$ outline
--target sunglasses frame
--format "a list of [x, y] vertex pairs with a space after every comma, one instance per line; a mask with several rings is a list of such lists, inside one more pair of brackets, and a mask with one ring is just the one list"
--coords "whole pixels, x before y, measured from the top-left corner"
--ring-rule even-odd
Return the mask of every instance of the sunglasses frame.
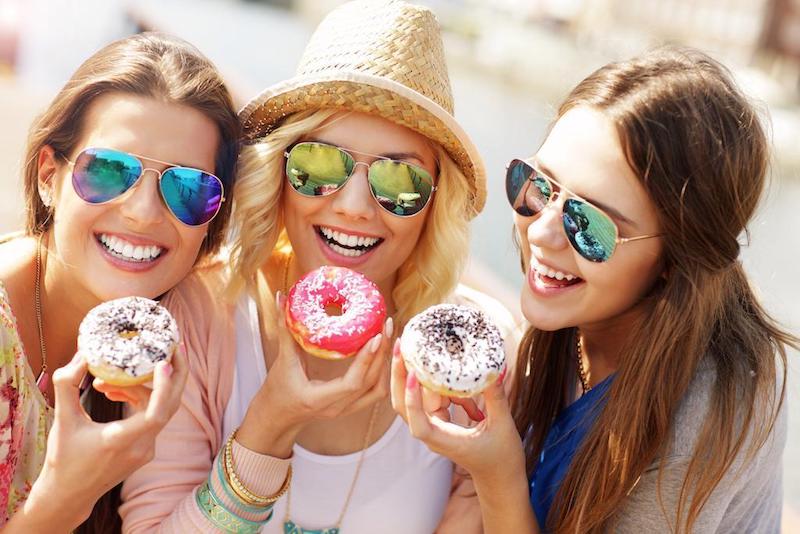
[[[118, 195], [108, 200], [101, 202], [91, 202], [86, 200], [78, 193], [78, 197], [86, 203], [92, 205], [103, 205], [118, 200], [127, 194], [137, 186], [147, 171], [155, 172], [157, 176], [159, 194], [164, 204], [172, 216], [180, 223], [188, 227], [193, 228], [199, 227], [211, 223], [221, 210], [223, 204], [226, 200], [224, 184], [221, 179], [214, 174], [204, 170], [168, 162], [153, 158], [121, 150], [102, 147], [86, 147], [77, 154], [74, 162], [62, 154], [61, 157], [73, 167], [72, 178], [73, 189], [75, 189], [74, 181], [75, 177], [74, 167], [78, 158], [85, 152], [89, 150], [103, 150], [127, 155], [132, 157], [137, 160], [141, 167], [141, 173], [131, 185], [124, 191]], [[177, 216], [165, 198], [161, 183], [164, 173], [175, 168], [200, 172], [216, 179], [220, 187], [221, 199], [213, 215], [205, 222], [200, 224], [194, 225], [186, 223]], [[142, 160], [158, 163], [168, 167], [162, 171], [145, 166]]]
[[[427, 170], [420, 166], [400, 160], [396, 160], [383, 156], [368, 153], [352, 149], [347, 149], [331, 144], [314, 141], [302, 141], [293, 145], [284, 152], [284, 157], [286, 161], [284, 168], [284, 172], [286, 179], [290, 184], [291, 189], [303, 197], [314, 198], [329, 196], [338, 192], [346, 186], [349, 180], [354, 175], [358, 165], [363, 165], [367, 167], [367, 178], [369, 183], [369, 178], [370, 170], [373, 164], [380, 160], [403, 164], [413, 168], [420, 169], [430, 176]], [[354, 162], [353, 168], [351, 172], [335, 190], [317, 195], [309, 195], [301, 192], [294, 187], [289, 180], [288, 175], [289, 174], [288, 167], [290, 154], [297, 146], [308, 144], [325, 146], [334, 148], [348, 155]], [[431, 177], [431, 189], [430, 194], [424, 205], [417, 212], [407, 215], [403, 215], [392, 212], [381, 204], [376, 197], [371, 182], [369, 188], [372, 197], [381, 208], [388, 213], [394, 216], [402, 218], [408, 218], [416, 216], [424, 211], [430, 204], [433, 199], [434, 192], [438, 189]], [[373, 157], [375, 161], [368, 163], [357, 161], [352, 153]]]
[[[533, 171], [526, 180], [533, 183], [531, 177], [539, 176], [545, 179], [551, 187], [552, 192], [547, 201], [539, 212], [531, 215], [522, 215], [511, 205], [512, 210], [521, 217], [530, 218], [538, 216], [549, 206], [563, 196], [564, 200], [561, 210], [562, 227], [566, 235], [563, 218], [566, 213], [566, 201], [572, 198], [587, 204], [607, 218], [614, 228], [615, 237], [614, 241], [615, 245], [605, 260], [594, 260], [587, 258], [573, 245], [572, 240], [568, 239], [572, 248], [583, 258], [594, 263], [604, 263], [609, 261], [616, 250], [617, 246], [627, 243], [661, 236], [663, 234], [651, 234], [629, 237], [620, 237], [619, 227], [612, 217], [604, 210], [564, 186], [529, 162], [532, 158], [525, 159], [513, 158], [506, 167], [505, 187], [508, 194], [509, 173], [511, 169], [517, 162], [525, 164]], [[555, 191], [554, 185], [558, 187], [558, 191]]]

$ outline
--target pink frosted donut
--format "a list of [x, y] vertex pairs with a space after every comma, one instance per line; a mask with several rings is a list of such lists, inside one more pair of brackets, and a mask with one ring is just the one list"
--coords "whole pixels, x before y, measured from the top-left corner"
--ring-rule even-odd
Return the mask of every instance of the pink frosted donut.
[[[386, 316], [385, 302], [377, 286], [363, 275], [347, 268], [334, 266], [323, 266], [303, 276], [291, 289], [287, 297], [285, 315], [287, 327], [297, 342], [308, 354], [327, 359], [341, 359], [353, 356], [370, 339], [381, 332]], [[330, 314], [330, 309], [340, 310], [342, 314]]]

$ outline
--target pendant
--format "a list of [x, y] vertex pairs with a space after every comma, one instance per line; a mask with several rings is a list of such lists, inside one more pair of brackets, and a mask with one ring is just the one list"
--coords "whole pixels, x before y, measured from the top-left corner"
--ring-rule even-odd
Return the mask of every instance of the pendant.
[[283, 530], [284, 534], [339, 534], [340, 531], [339, 527], [335, 527], [319, 529], [305, 529], [297, 525], [291, 520], [288, 519], [284, 521]]
[[36, 383], [37, 387], [45, 398], [47, 398], [47, 393], [50, 383], [50, 374], [46, 371], [41, 371], [36, 379]]

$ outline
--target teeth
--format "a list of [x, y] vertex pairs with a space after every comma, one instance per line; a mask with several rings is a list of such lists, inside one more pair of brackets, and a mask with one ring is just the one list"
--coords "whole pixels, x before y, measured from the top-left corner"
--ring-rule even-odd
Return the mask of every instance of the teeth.
[[154, 245], [148, 246], [135, 245], [124, 240], [116, 236], [112, 236], [105, 234], [100, 234], [100, 242], [110, 251], [123, 259], [131, 261], [151, 261], [159, 256], [163, 252], [162, 248]]
[[555, 279], [560, 281], [564, 280], [571, 281], [578, 278], [577, 276], [559, 271], [546, 267], [541, 264], [534, 258], [532, 258], [531, 263], [532, 268], [540, 275]]
[[[353, 247], [359, 246], [362, 247], [370, 247], [376, 244], [380, 239], [376, 237], [370, 237], [351, 235], [336, 231], [326, 227], [319, 227], [321, 233], [327, 238], [335, 242], [335, 244], [331, 244], [332, 248], [338, 251], [335, 245], [339, 245], [339, 249], [347, 250], [341, 247], [351, 247], [351, 252]], [[360, 255], [365, 251], [359, 250], [357, 255]]]

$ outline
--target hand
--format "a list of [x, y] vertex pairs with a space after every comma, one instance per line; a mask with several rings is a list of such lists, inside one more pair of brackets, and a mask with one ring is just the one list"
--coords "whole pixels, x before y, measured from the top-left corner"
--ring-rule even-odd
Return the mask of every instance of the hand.
[[276, 299], [277, 303], [276, 323], [279, 345], [278, 355], [270, 369], [267, 378], [251, 404], [237, 435], [237, 442], [254, 451], [279, 457], [289, 457], [296, 436], [305, 425], [316, 419], [333, 418], [359, 411], [373, 405], [379, 400], [387, 396], [389, 383], [388, 350], [393, 331], [392, 318], [387, 319], [382, 332], [371, 339], [358, 351], [344, 375], [327, 381], [309, 379], [306, 370], [303, 353], [285, 327], [284, 312], [285, 299], [279, 295]]
[[[31, 491], [30, 505], [41, 504], [41, 513], [48, 514], [48, 509], [59, 508], [70, 514], [69, 518], [59, 517], [59, 528], [69, 531], [86, 519], [97, 499], [153, 457], [156, 436], [178, 409], [188, 374], [188, 365], [185, 350], [177, 350], [170, 363], [161, 362], [156, 365], [152, 391], [143, 387], [131, 395], [136, 398], [133, 404], [134, 413], [127, 419], [106, 423], [93, 422], [80, 403], [79, 388], [87, 368], [86, 361], [78, 354], [71, 362], [54, 373], [55, 407], [54, 422], [48, 437], [44, 466]], [[66, 493], [70, 494], [69, 507], [53, 507], [53, 499]]]
[[[471, 399], [463, 400], [459, 399], [457, 403], [463, 406], [472, 419], [480, 422], [473, 426], [465, 427], [451, 422], [445, 401], [437, 408], [435, 402], [419, 383], [413, 372], [408, 372], [396, 346], [392, 360], [391, 385], [391, 398], [394, 409], [408, 424], [412, 435], [421, 440], [434, 452], [446, 456], [469, 472], [477, 482], [480, 478], [502, 481], [505, 476], [512, 477], [525, 471], [525, 461], [522, 443], [511, 413], [500, 379], [482, 393], [486, 410], [485, 417]], [[424, 401], [429, 407], [427, 412], [423, 403], [423, 394], [428, 398]], [[431, 406], [437, 409], [431, 411]]]

